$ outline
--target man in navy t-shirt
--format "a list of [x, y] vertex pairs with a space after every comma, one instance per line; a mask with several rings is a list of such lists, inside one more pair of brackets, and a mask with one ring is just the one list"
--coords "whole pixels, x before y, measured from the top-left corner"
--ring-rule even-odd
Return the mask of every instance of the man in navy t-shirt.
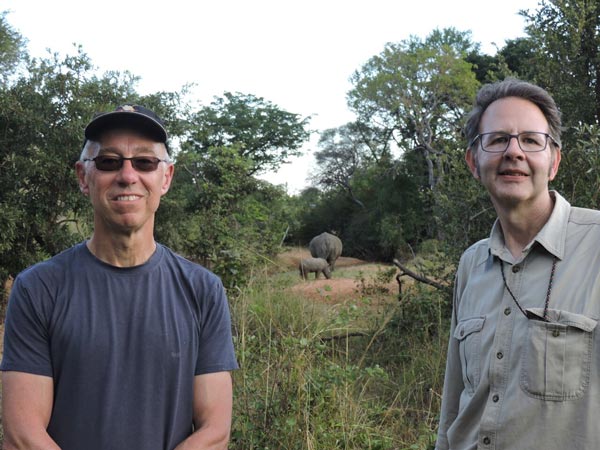
[[92, 238], [22, 272], [14, 282], [7, 314], [2, 364], [4, 441], [11, 448], [35, 448], [73, 450], [119, 450], [226, 449], [231, 428], [232, 382], [229, 371], [237, 368], [231, 334], [231, 323], [226, 295], [219, 279], [206, 269], [185, 259], [154, 241], [154, 217], [162, 196], [168, 192], [174, 170], [167, 144], [168, 135], [160, 118], [145, 107], [127, 105], [95, 117], [85, 129], [85, 143], [76, 168], [81, 192], [90, 198], [94, 213], [94, 230]]

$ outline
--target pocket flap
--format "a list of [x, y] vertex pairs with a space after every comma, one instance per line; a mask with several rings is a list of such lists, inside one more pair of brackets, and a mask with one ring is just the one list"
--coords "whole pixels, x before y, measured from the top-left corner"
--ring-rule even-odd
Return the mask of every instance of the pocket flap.
[[485, 316], [480, 317], [474, 317], [462, 320], [458, 323], [454, 332], [454, 338], [461, 340], [465, 339], [469, 335], [475, 332], [479, 332], [483, 328], [485, 320]]
[[[590, 332], [594, 330], [597, 325], [598, 321], [592, 318], [583, 315], [561, 310], [548, 309], [547, 316], [551, 323], [559, 324], [573, 327], [586, 332]], [[531, 313], [543, 319], [544, 308], [528, 308], [526, 311]]]

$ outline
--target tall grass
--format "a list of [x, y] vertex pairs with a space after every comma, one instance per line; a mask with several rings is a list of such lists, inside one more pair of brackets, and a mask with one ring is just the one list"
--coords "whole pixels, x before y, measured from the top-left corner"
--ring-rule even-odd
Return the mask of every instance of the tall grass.
[[232, 314], [236, 335], [235, 340], [241, 369], [234, 373], [235, 391], [231, 449], [430, 449], [434, 444], [443, 378], [448, 326], [446, 300], [436, 292], [415, 285], [407, 291], [400, 302], [395, 294], [377, 288], [382, 278], [373, 280], [357, 279], [357, 294], [342, 304], [332, 304], [308, 298], [289, 289], [290, 278], [254, 275], [251, 284], [232, 300]]

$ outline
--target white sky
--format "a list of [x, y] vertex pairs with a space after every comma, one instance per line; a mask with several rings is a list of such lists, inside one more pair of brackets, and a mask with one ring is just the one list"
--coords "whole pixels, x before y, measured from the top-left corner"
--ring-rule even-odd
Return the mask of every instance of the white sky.
[[[354, 118], [346, 106], [346, 93], [350, 89], [349, 76], [371, 57], [381, 52], [387, 42], [399, 42], [414, 34], [423, 38], [436, 28], [454, 27], [461, 31], [471, 30], [473, 41], [481, 43], [483, 52], [495, 54], [495, 43], [500, 49], [506, 40], [523, 36], [525, 21], [517, 14], [520, 9], [537, 9], [538, 0], [241, 0], [172, 0], [159, 2], [134, 0], [0, 0], [0, 11], [9, 11], [7, 22], [27, 39], [31, 56], [45, 56], [47, 49], [64, 54], [73, 54], [73, 43], [80, 44], [99, 70], [128, 70], [142, 78], [138, 88], [141, 93], [179, 90], [185, 83], [195, 83], [194, 97], [206, 104], [227, 90], [260, 96], [286, 110], [304, 116], [312, 115], [311, 129], [322, 130], [342, 125]], [[286, 184], [289, 193], [295, 193], [307, 185], [306, 178], [310, 172], [318, 138], [316, 134], [305, 147], [306, 155], [285, 166], [276, 174], [268, 174], [264, 177], [275, 184]]]

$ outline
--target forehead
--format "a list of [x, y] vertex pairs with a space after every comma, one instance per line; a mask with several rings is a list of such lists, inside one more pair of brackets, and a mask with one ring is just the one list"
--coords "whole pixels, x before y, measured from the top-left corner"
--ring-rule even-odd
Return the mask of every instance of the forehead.
[[535, 131], [548, 132], [548, 123], [541, 109], [534, 103], [526, 99], [515, 97], [507, 97], [492, 102], [483, 113], [480, 123], [480, 132], [499, 131], [515, 132], [528, 131]]

